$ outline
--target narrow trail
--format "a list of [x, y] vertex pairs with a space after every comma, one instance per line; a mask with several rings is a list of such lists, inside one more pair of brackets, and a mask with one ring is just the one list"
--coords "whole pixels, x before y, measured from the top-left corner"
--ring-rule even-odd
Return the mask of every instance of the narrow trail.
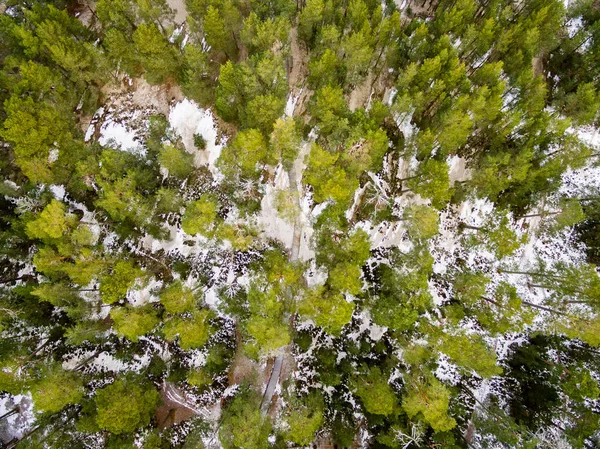
[[194, 404], [189, 402], [181, 393], [175, 386], [170, 383], [165, 383], [163, 388], [165, 397], [170, 401], [179, 406], [187, 409], [197, 414], [201, 415], [205, 418], [209, 418], [210, 414], [206, 408], [197, 408]]
[[272, 399], [274, 393], [279, 380], [280, 375], [283, 364], [283, 356], [279, 356], [275, 358], [275, 359], [269, 380], [263, 396], [263, 398], [260, 409], [262, 416], [266, 415], [270, 407]]
[[[304, 159], [310, 151], [311, 141], [303, 143], [295, 162], [288, 172], [290, 184], [290, 191], [297, 194], [295, 196], [299, 210], [301, 209], [302, 191], [301, 179], [304, 168], [305, 168]], [[276, 387], [280, 377], [285, 357], [286, 351], [282, 351], [282, 353], [275, 358], [273, 366], [263, 397], [260, 410], [263, 416], [268, 413]], [[289, 261], [295, 262], [299, 257], [301, 242], [304, 231], [304, 224], [300, 216], [294, 221], [292, 246], [290, 250]]]
[[[306, 166], [304, 160], [309, 153], [313, 141], [312, 139], [303, 143], [297, 157], [289, 171], [288, 174], [290, 182], [290, 190], [296, 194], [295, 198], [296, 198], [298, 210], [302, 209], [303, 190], [301, 181], [302, 181], [303, 172]], [[290, 252], [290, 261], [294, 262], [299, 258], [300, 246], [306, 223], [299, 216], [294, 223], [294, 233], [292, 246]]]

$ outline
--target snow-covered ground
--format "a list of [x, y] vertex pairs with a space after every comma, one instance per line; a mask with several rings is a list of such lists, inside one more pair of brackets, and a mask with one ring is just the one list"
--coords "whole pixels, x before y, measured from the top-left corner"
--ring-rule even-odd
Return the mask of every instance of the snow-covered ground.
[[[182, 140], [186, 150], [191, 154], [194, 154], [194, 162], [197, 167], [204, 165], [208, 165], [214, 176], [218, 173], [215, 164], [220, 155], [222, 144], [217, 142], [217, 138], [218, 134], [214, 117], [211, 111], [202, 109], [195, 102], [185, 99], [174, 105], [169, 114], [169, 123]], [[194, 135], [200, 134], [204, 139], [207, 147], [203, 150], [197, 148], [194, 143]]]
[[35, 424], [35, 416], [33, 412], [33, 404], [30, 393], [23, 395], [17, 395], [13, 396], [7, 395], [0, 398], [0, 417], [12, 411], [15, 407], [19, 407], [19, 411], [13, 415], [3, 418], [0, 422], [0, 442], [5, 444], [16, 438], [19, 439]]

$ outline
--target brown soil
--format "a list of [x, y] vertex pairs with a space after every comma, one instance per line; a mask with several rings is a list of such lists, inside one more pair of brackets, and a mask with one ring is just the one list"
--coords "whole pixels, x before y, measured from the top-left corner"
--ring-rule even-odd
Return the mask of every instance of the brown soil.
[[297, 32], [297, 28], [293, 27], [290, 32], [290, 46], [291, 56], [288, 69], [288, 81], [291, 90], [300, 83], [304, 83], [305, 80], [308, 74], [308, 65], [309, 55], [303, 43], [298, 40]]
[[372, 89], [373, 79], [374, 77], [372, 71], [365, 78], [362, 83], [355, 87], [350, 94], [348, 102], [349, 110], [354, 111], [366, 105], [369, 99]]
[[188, 15], [184, 0], [167, 0], [167, 5], [175, 11], [175, 15], [174, 20], [175, 24], [179, 25], [185, 22]]
[[122, 77], [118, 83], [111, 83], [104, 86], [101, 90], [105, 104], [109, 104], [118, 108], [122, 106], [131, 106], [143, 109], [153, 109], [162, 114], [168, 116], [172, 104], [181, 101], [184, 97], [180, 88], [175, 82], [169, 81], [161, 85], [149, 85], [144, 78], [136, 78], [131, 80], [126, 77]]
[[155, 410], [155, 418], [160, 430], [167, 428], [173, 425], [189, 419], [197, 414], [192, 404], [186, 405], [187, 404], [173, 400], [172, 393], [175, 392], [180, 396], [185, 398], [185, 393], [170, 383], [164, 383], [161, 393], [162, 404]]
[[[425, 18], [433, 16], [439, 0], [409, 0], [408, 5], [411, 9], [413, 17], [421, 17]], [[401, 0], [397, 0], [400, 2], [401, 4]]]
[[542, 58], [538, 56], [539, 57], [533, 57], [532, 60], [532, 68], [535, 76], [541, 76], [545, 77], [543, 62]]
[[240, 332], [236, 329], [236, 352], [228, 373], [228, 381], [229, 385], [237, 385], [241, 384], [243, 380], [251, 378], [253, 374], [260, 372], [260, 368], [257, 363], [249, 359], [244, 353], [242, 345], [242, 340]]

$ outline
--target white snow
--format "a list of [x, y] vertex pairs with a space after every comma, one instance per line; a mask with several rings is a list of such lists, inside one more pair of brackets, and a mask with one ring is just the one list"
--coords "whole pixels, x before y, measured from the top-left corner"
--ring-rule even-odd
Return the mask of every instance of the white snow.
[[580, 17], [577, 17], [572, 19], [567, 22], [567, 31], [570, 39], [571, 38], [572, 39], [583, 26], [583, 23]]
[[[171, 126], [182, 139], [185, 148], [189, 153], [194, 154], [194, 162], [196, 166], [208, 165], [214, 176], [218, 174], [215, 164], [221, 153], [222, 145], [216, 143], [218, 134], [215, 120], [211, 111], [200, 108], [196, 103], [185, 98], [184, 100], [172, 106], [169, 116], [169, 122]], [[194, 144], [194, 134], [200, 134], [206, 140], [206, 150], [201, 150], [197, 149]]]
[[413, 112], [401, 114], [395, 113], [394, 115], [394, 119], [399, 129], [402, 133], [406, 141], [410, 140], [414, 133], [415, 133], [416, 127], [411, 123]]
[[277, 198], [278, 192], [286, 192], [289, 188], [289, 176], [280, 164], [277, 169], [273, 185], [267, 184], [265, 188], [265, 193], [261, 202], [261, 209], [259, 221], [268, 237], [276, 239], [282, 242], [287, 249], [291, 249], [293, 244], [294, 232], [294, 224], [281, 217], [277, 209]]
[[461, 376], [456, 366], [450, 362], [448, 357], [444, 354], [440, 354], [437, 363], [437, 367], [434, 373], [435, 377], [442, 381], [452, 385], [456, 385], [461, 381]]
[[129, 303], [135, 307], [140, 307], [148, 303], [153, 302], [157, 302], [158, 298], [155, 293], [158, 289], [162, 286], [163, 282], [155, 279], [153, 279], [145, 285], [132, 289], [127, 292], [127, 299]]
[[[94, 356], [94, 351], [79, 350], [69, 359], [63, 361], [62, 366], [64, 370], [71, 370], [75, 369], [81, 364], [85, 362], [85, 370], [95, 372], [112, 372], [116, 373], [128, 371], [138, 372], [149, 364], [151, 360], [151, 356], [147, 353], [140, 355], [134, 355], [132, 362], [127, 362], [118, 359], [111, 353], [104, 351]], [[86, 362], [92, 356], [94, 357]]]
[[360, 324], [357, 330], [347, 335], [347, 339], [348, 338], [358, 342], [360, 335], [368, 331], [368, 335], [372, 340], [376, 341], [380, 340], [383, 336], [387, 329], [386, 327], [379, 326], [372, 321], [368, 310], [361, 310], [357, 316], [360, 320]]
[[65, 197], [66, 193], [64, 185], [50, 185], [48, 187], [56, 199], [62, 201]]
[[395, 87], [394, 87], [386, 89], [386, 90], [383, 97], [383, 103], [388, 104], [386, 105], [391, 106], [396, 95], [398, 91]]
[[207, 289], [204, 294], [204, 301], [207, 305], [208, 306], [214, 309], [217, 309], [220, 303], [220, 299], [218, 295], [217, 289], [216, 287], [212, 287], [208, 289]]
[[175, 15], [174, 20], [176, 24], [181, 24], [185, 22], [188, 15], [184, 0], [167, 0], [167, 5], [175, 11]]
[[297, 103], [302, 93], [303, 89], [300, 89], [296, 95], [293, 95], [293, 93], [290, 93], [287, 100], [284, 112], [285, 115], [289, 117], [293, 116], [294, 111]]
[[84, 139], [85, 142], [89, 142], [91, 139], [93, 135], [95, 130], [95, 126], [94, 124], [90, 124], [86, 131], [86, 133]]
[[50, 149], [48, 157], [48, 163], [51, 164], [57, 161], [59, 157], [59, 150], [55, 148], [51, 148], [53, 149]]
[[101, 129], [101, 135], [99, 139], [99, 143], [104, 146], [106, 146], [140, 155], [145, 155], [146, 151], [139, 140], [136, 131], [129, 129], [124, 124], [109, 120], [102, 124]]
[[471, 175], [471, 170], [466, 168], [466, 159], [458, 156], [450, 156], [447, 161], [450, 168], [449, 172], [450, 182], [452, 183], [465, 181], [470, 179]]
[[[20, 440], [35, 423], [35, 416], [33, 412], [33, 404], [31, 394], [29, 393], [24, 395], [20, 394], [15, 396], [7, 395], [0, 398], [0, 417], [18, 405], [20, 409], [19, 412], [4, 419], [4, 425], [2, 429], [3, 436], [6, 436], [9, 441], [15, 438]], [[0, 445], [3, 441], [0, 438]]]

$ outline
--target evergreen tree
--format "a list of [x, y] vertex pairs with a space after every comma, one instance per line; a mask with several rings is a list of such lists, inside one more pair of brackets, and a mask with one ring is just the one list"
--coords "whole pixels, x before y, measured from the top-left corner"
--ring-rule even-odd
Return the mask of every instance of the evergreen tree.
[[132, 432], [139, 428], [149, 424], [155, 408], [160, 403], [160, 394], [151, 386], [140, 382], [132, 378], [123, 378], [97, 391], [95, 398], [96, 412], [95, 421], [99, 427], [117, 435]]

